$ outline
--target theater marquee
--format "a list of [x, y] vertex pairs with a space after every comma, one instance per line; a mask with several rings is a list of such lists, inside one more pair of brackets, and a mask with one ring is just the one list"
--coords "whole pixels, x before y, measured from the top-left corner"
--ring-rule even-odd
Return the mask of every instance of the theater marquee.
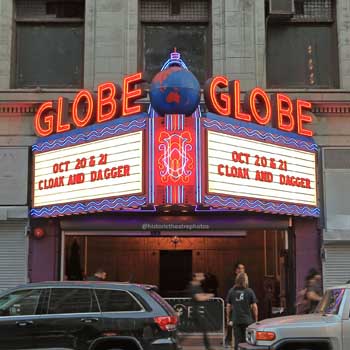
[[39, 138], [33, 149], [32, 217], [45, 217], [109, 211], [118, 209], [127, 210], [172, 211], [168, 208], [191, 207], [196, 211], [216, 210], [251, 211], [277, 214], [318, 217], [320, 212], [317, 195], [316, 158], [318, 149], [312, 138], [312, 104], [299, 98], [293, 99], [282, 93], [268, 94], [264, 89], [257, 87], [245, 93], [242, 104], [240, 81], [221, 76], [212, 77], [205, 82], [203, 96], [208, 112], [204, 113], [199, 103], [201, 94], [200, 84], [180, 58], [180, 54], [175, 51], [152, 81], [149, 91], [150, 104], [140, 101], [146, 94], [142, 71], [126, 76], [120, 85], [115, 82], [105, 82], [98, 85], [96, 91], [80, 90], [71, 101], [62, 96], [39, 105], [34, 118], [34, 129]]
[[[44, 211], [51, 215], [55, 214], [76, 213], [103, 210], [115, 209], [119, 207], [126, 208], [133, 205], [140, 206], [146, 201], [140, 196], [144, 191], [144, 132], [142, 128], [146, 125], [145, 118], [141, 116], [141, 118], [124, 122], [113, 122], [103, 127], [87, 129], [84, 133], [69, 134], [65, 136], [43, 141], [33, 146], [34, 154], [33, 211], [38, 213]], [[140, 130], [124, 133], [129, 129], [139, 129]]]
[[203, 201], [216, 207], [221, 207], [279, 213], [283, 214], [292, 211], [299, 215], [310, 215], [317, 213], [316, 153], [317, 147], [311, 140], [298, 135], [289, 134], [270, 128], [229, 120], [213, 115], [208, 115], [203, 124], [206, 131], [206, 166], [207, 176], [205, 185], [206, 193]]

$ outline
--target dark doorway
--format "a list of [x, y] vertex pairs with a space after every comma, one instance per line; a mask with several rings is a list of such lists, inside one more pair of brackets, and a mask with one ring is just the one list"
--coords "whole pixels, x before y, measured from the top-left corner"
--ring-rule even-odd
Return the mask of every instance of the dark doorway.
[[184, 296], [187, 286], [191, 278], [192, 272], [192, 250], [161, 250], [160, 253], [160, 292], [162, 296], [167, 297], [179, 297]]

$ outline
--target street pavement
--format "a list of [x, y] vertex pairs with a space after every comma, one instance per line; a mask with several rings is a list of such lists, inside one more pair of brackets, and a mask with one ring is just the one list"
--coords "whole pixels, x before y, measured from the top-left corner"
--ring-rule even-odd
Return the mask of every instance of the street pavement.
[[[189, 336], [181, 339], [180, 343], [182, 347], [182, 350], [205, 350], [201, 336]], [[234, 349], [232, 348], [224, 348], [222, 344], [223, 340], [221, 336], [214, 336], [209, 337], [211, 344], [213, 350]]]
[[[182, 350], [205, 350], [205, 348], [202, 344], [202, 346], [192, 346], [182, 347]], [[212, 350], [218, 350], [229, 349], [233, 350], [233, 346], [232, 348], [225, 348], [221, 346], [214, 346], [213, 345]]]

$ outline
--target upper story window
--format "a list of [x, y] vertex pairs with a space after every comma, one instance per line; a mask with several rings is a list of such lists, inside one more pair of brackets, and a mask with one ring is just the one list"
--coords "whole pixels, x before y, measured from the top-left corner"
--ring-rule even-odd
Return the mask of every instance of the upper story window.
[[141, 22], [143, 47], [140, 51], [140, 60], [147, 80], [151, 81], [154, 76], [159, 70], [172, 51], [176, 48], [189, 68], [202, 84], [211, 74], [211, 49], [209, 28], [210, 16], [210, 2], [206, 0], [141, 0], [140, 7], [140, 16]]
[[77, 88], [82, 86], [83, 78], [83, 52], [84, 30], [84, 11], [85, 7], [84, 0], [16, 0], [16, 43], [15, 47], [16, 67], [14, 74], [14, 84], [16, 88]]
[[349, 200], [350, 194], [350, 189], [349, 185], [350, 181], [350, 148], [328, 148], [323, 150], [323, 179], [324, 197], [325, 219], [326, 228], [331, 230], [336, 229], [341, 230], [350, 229], [350, 204]]
[[290, 17], [280, 17], [275, 15], [267, 10], [267, 83], [270, 88], [337, 88], [339, 84], [338, 68], [336, 18], [335, 11], [335, 0], [289, 0], [292, 9], [294, 6], [294, 13], [291, 12]]

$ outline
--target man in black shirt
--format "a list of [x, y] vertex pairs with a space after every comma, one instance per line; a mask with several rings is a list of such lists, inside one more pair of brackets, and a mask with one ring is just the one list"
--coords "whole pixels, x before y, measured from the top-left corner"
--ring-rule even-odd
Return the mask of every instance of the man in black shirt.
[[[225, 341], [225, 347], [230, 347], [232, 342], [232, 335], [233, 327], [231, 318], [232, 318], [230, 314], [225, 316], [227, 317], [225, 318], [229, 319], [229, 323], [228, 321], [227, 326]], [[235, 272], [234, 281], [238, 275], [245, 272], [245, 265], [240, 262], [237, 262], [235, 266]], [[235, 287], [233, 286], [229, 291], [227, 295], [230, 295], [231, 290]], [[227, 305], [228, 301], [226, 298], [226, 303]]]
[[[258, 314], [257, 299], [253, 290], [248, 287], [248, 277], [246, 273], [240, 273], [236, 278], [235, 286], [230, 290], [227, 299], [227, 314], [228, 316], [232, 310], [232, 320], [234, 329], [235, 343], [235, 350], [238, 350], [238, 344], [244, 342], [245, 342], [245, 332], [247, 327], [253, 322], [257, 322], [258, 318]], [[229, 315], [227, 322], [229, 323]]]

